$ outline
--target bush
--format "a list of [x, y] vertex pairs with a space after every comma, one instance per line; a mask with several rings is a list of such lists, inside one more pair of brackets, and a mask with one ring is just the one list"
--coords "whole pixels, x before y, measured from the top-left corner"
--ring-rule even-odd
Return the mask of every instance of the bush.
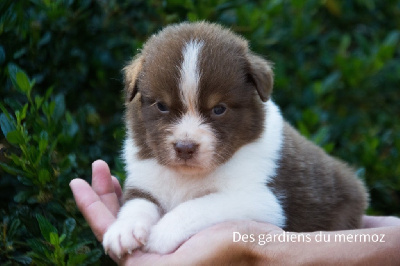
[[41, 0], [21, 1], [4, 0], [0, 4], [0, 78], [2, 86], [0, 93], [0, 149], [0, 212], [2, 217], [0, 235], [0, 264], [102, 264], [110, 263], [76, 208], [68, 184], [75, 177], [90, 179], [90, 163], [100, 157], [109, 163], [114, 174], [122, 181], [124, 174], [118, 148], [124, 135], [122, 123], [123, 102], [120, 70], [149, 36], [167, 24], [186, 20], [193, 21], [203, 19], [224, 24], [249, 39], [252, 49], [275, 62], [275, 99], [282, 108], [285, 117], [305, 135], [321, 146], [328, 152], [347, 161], [357, 168], [359, 176], [367, 182], [371, 195], [371, 203], [368, 212], [372, 214], [400, 215], [400, 104], [400, 48], [399, 41], [400, 7], [396, 1], [341, 1], [335, 0], [281, 1], [172, 0], [168, 1], [76, 1], [72, 0], [54, 1]]

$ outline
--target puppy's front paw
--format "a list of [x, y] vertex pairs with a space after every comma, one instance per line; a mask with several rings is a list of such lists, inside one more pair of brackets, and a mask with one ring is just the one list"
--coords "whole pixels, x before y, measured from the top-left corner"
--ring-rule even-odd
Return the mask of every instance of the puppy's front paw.
[[120, 258], [124, 255], [128, 253], [129, 255], [134, 250], [142, 246], [146, 243], [147, 239], [150, 229], [151, 225], [143, 222], [137, 221], [136, 222], [129, 219], [124, 220], [118, 219], [108, 229], [103, 238], [103, 246], [106, 253], [111, 252]]
[[170, 253], [174, 251], [184, 242], [193, 235], [183, 228], [178, 221], [174, 221], [173, 217], [167, 214], [164, 218], [159, 221], [159, 223], [152, 227], [148, 239], [147, 243], [144, 248], [145, 251], [153, 253], [166, 254]]

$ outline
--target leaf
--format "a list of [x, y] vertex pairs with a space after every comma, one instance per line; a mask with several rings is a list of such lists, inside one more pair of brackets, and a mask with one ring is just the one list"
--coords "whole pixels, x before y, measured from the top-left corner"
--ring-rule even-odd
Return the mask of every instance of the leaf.
[[35, 95], [35, 105], [38, 110], [41, 106], [44, 100], [43, 97], [41, 97], [37, 95], [36, 97]]
[[23, 135], [20, 131], [16, 130], [13, 131], [9, 132], [8, 132], [6, 136], [7, 141], [11, 144], [18, 145], [24, 144], [25, 141]]
[[36, 214], [36, 218], [38, 222], [39, 226], [41, 232], [43, 237], [49, 242], [51, 242], [50, 236], [52, 232], [58, 234], [58, 232], [56, 228], [43, 216], [39, 214]]
[[39, 146], [39, 150], [42, 154], [46, 149], [48, 144], [48, 133], [46, 131], [42, 131], [40, 134]]
[[85, 246], [92, 244], [92, 241], [81, 241], [79, 242], [75, 242], [70, 245], [66, 248], [65, 249], [66, 253], [78, 253], [82, 251], [83, 250], [85, 250]]
[[14, 83], [13, 79], [15, 80], [16, 73], [21, 69], [17, 66], [17, 65], [13, 63], [9, 63], [7, 66], [7, 68], [9, 76]]
[[14, 256], [13, 259], [18, 262], [24, 265], [30, 265], [32, 263], [32, 259], [29, 257], [25, 255], [20, 255], [18, 256]]
[[60, 244], [61, 243], [66, 239], [66, 235], [64, 234], [62, 234], [59, 239]]
[[15, 64], [11, 63], [9, 63], [7, 67], [9, 75], [10, 78], [15, 88], [21, 92], [25, 93], [27, 96], [30, 92], [31, 88], [31, 84], [28, 77], [25, 72], [21, 69]]
[[46, 91], [44, 98], [44, 100], [48, 100], [49, 98], [53, 93], [54, 87], [49, 87]]
[[362, 168], [358, 168], [356, 172], [357, 177], [363, 180], [365, 180], [365, 177], [366, 171], [364, 167], [360, 167]]
[[340, 79], [341, 78], [341, 74], [339, 71], [335, 71], [330, 74], [330, 75], [325, 78], [322, 85], [323, 91], [324, 93], [329, 92], [335, 89], [335, 87]]
[[27, 54], [28, 50], [27, 47], [24, 47], [18, 50], [13, 53], [13, 57], [14, 59], [18, 59], [22, 57], [22, 56]]
[[21, 113], [21, 117], [20, 115], [21, 120], [23, 120], [27, 117], [26, 116], [28, 108], [28, 103], [26, 103], [23, 108]]
[[323, 144], [323, 148], [328, 154], [332, 152], [334, 148], [335, 144], [334, 146], [334, 143], [329, 143], [324, 145]]
[[329, 137], [329, 131], [328, 127], [324, 127], [324, 126], [320, 128], [319, 129], [317, 132], [312, 135], [312, 141], [318, 145], [321, 145], [325, 143]]
[[196, 13], [190, 12], [188, 12], [187, 16], [189, 21], [193, 22], [199, 19]]
[[55, 101], [51, 101], [49, 105], [49, 110], [48, 108], [49, 112], [49, 114], [51, 117], [54, 113], [55, 107], [56, 109], [56, 105]]
[[17, 180], [18, 178], [18, 181], [27, 186], [32, 186], [33, 184], [33, 182], [28, 178], [18, 175]]
[[8, 165], [4, 163], [0, 162], [0, 165], [3, 170], [8, 173], [12, 175], [19, 175], [24, 176], [25, 174], [25, 172], [19, 169]]
[[[87, 255], [85, 254], [71, 254], [68, 256], [68, 260], [67, 265], [68, 266], [72, 265], [71, 266], [84, 264], [85, 265], [89, 265], [89, 263], [87, 263], [87, 259], [86, 261]], [[97, 260], [93, 262], [98, 262], [98, 260]]]
[[335, 0], [325, 0], [324, 3], [329, 12], [334, 15], [338, 17], [340, 17], [342, 13], [341, 3]]
[[18, 86], [25, 94], [29, 94], [31, 89], [31, 84], [28, 77], [23, 71], [20, 71], [16, 73], [16, 82]]
[[2, 48], [4, 47], [0, 45], [0, 65], [2, 65], [5, 61], [6, 57], [4, 48]]
[[5, 103], [13, 110], [19, 110], [24, 106], [16, 99], [18, 98], [15, 97], [11, 98], [6, 98], [4, 99], [4, 103]]
[[28, 190], [30, 191], [21, 191], [17, 193], [18, 194], [14, 196], [14, 201], [18, 203], [22, 203], [26, 201], [27, 201], [28, 198], [33, 195], [32, 191]]
[[46, 256], [45, 255], [47, 248], [44, 242], [39, 240], [40, 239], [28, 239], [27, 242], [30, 247], [32, 250], [32, 251], [36, 253], [36, 255], [42, 256]]
[[53, 118], [56, 120], [59, 120], [65, 112], [65, 100], [63, 95], [61, 94], [60, 94], [56, 96], [54, 102], [55, 102], [55, 106], [53, 114]]
[[50, 232], [50, 243], [54, 245], [55, 246], [59, 246], [60, 243], [58, 234], [54, 232]]
[[343, 56], [347, 54], [346, 53], [351, 44], [351, 39], [350, 35], [346, 34], [343, 36], [342, 36], [338, 50], [338, 53]]
[[16, 130], [15, 122], [11, 116], [8, 116], [4, 113], [3, 112], [0, 116], [0, 126], [4, 136], [7, 136], [8, 133], [13, 131]]
[[17, 120], [17, 126], [20, 126], [21, 124], [21, 119], [22, 121], [21, 116], [21, 114], [19, 110], [15, 111], [15, 116]]
[[78, 133], [79, 129], [79, 125], [74, 121], [71, 122], [71, 123], [67, 125], [66, 132], [65, 134], [70, 138], [72, 138]]
[[39, 41], [37, 45], [39, 46], [37, 47], [40, 47], [47, 44], [51, 39], [51, 32], [49, 31], [47, 31]]
[[71, 218], [69, 218], [65, 220], [63, 230], [63, 234], [67, 235], [69, 237], [72, 233], [76, 226], [76, 222], [75, 219]]
[[6, 116], [8, 119], [12, 119], [9, 113], [2, 103], [0, 101], [0, 108]]
[[307, 127], [304, 123], [300, 121], [301, 122], [298, 122], [297, 126], [299, 130], [302, 135], [308, 138], [310, 138], [310, 134], [311, 136], [310, 132]]
[[98, 249], [95, 249], [93, 250], [87, 254], [88, 259], [85, 262], [89, 265], [95, 263], [99, 260], [103, 253], [102, 251]]
[[53, 101], [49, 102], [51, 103], [47, 102], [44, 102], [42, 106], [42, 110], [44, 114], [48, 117], [49, 120], [51, 116], [52, 117], [55, 107], [55, 102]]
[[384, 41], [384, 45], [389, 46], [397, 46], [398, 43], [400, 38], [400, 31], [391, 31], [387, 36]]
[[48, 183], [51, 179], [51, 177], [50, 172], [46, 169], [41, 169], [39, 172], [39, 177], [38, 175], [39, 181], [40, 183], [44, 185], [44, 184]]
[[13, 238], [15, 234], [16, 235], [17, 234], [18, 230], [20, 230], [21, 225], [21, 221], [17, 218], [14, 219], [13, 218], [9, 226], [7, 234], [9, 238]]

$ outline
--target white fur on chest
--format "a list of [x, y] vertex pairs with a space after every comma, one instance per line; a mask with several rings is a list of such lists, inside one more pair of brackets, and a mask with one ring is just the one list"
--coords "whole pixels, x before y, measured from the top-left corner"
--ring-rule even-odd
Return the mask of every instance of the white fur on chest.
[[235, 204], [232, 200], [247, 203], [245, 204], [254, 207], [254, 211], [244, 212], [242, 219], [251, 219], [274, 223], [278, 226], [285, 226], [285, 217], [282, 207], [277, 198], [267, 186], [267, 182], [276, 175], [277, 162], [280, 158], [283, 135], [283, 120], [277, 106], [270, 100], [265, 104], [266, 114], [265, 128], [261, 138], [240, 148], [231, 159], [209, 174], [200, 176], [183, 176], [157, 163], [156, 159], [139, 160], [136, 155], [138, 149], [131, 138], [132, 134], [128, 133], [128, 137], [124, 144], [124, 157], [126, 163], [127, 179], [124, 188], [137, 188], [150, 193], [158, 200], [164, 210], [168, 212], [183, 202], [212, 193], [227, 194], [227, 208]]

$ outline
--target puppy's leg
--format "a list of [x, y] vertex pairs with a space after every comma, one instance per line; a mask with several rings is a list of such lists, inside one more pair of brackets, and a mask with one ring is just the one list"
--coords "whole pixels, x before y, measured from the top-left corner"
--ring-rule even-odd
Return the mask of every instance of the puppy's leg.
[[160, 211], [157, 205], [145, 199], [140, 198], [136, 198], [125, 203], [118, 214], [118, 218], [108, 229], [103, 238], [103, 246], [106, 252], [110, 251], [119, 257], [120, 257], [127, 253], [130, 253], [134, 250], [145, 244], [151, 227], [160, 219]]
[[212, 194], [185, 202], [179, 205], [174, 209], [163, 216], [157, 224], [152, 227], [145, 249], [146, 251], [164, 254], [172, 252], [177, 249], [180, 245], [193, 235], [205, 228], [218, 223], [227, 221], [236, 220], [252, 219], [252, 220], [269, 222], [279, 226], [284, 226], [285, 218], [282, 208], [274, 196], [270, 193], [262, 193], [233, 194], [219, 193]]

